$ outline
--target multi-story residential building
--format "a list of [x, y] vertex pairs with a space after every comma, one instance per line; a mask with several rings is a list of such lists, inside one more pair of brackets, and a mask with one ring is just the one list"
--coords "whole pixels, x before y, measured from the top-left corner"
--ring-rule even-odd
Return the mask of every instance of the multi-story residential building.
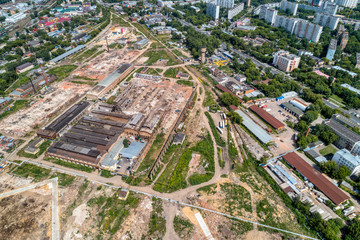
[[264, 6], [263, 5], [260, 9], [259, 19], [265, 19], [266, 22], [272, 25], [275, 23], [275, 20], [277, 16], [277, 13], [278, 11], [272, 8]]
[[355, 8], [357, 6], [358, 2], [358, 0], [335, 0], [335, 3], [338, 5], [351, 8]]
[[309, 22], [305, 20], [301, 20], [301, 19], [296, 23], [294, 34], [302, 38], [306, 38], [306, 39], [310, 40], [315, 43], [319, 41], [322, 31], [323, 27]]
[[292, 34], [293, 34], [295, 27], [298, 21], [298, 19], [285, 17], [286, 16], [277, 16], [275, 20], [274, 26], [277, 27], [282, 27], [286, 29], [286, 30]]
[[348, 42], [348, 39], [349, 35], [347, 31], [346, 30], [343, 34], [342, 32], [340, 46], [341, 50], [344, 50]]
[[323, 1], [321, 0], [308, 0], [308, 3], [312, 5], [313, 6], [321, 7], [321, 6], [323, 3]]
[[330, 15], [321, 13], [317, 13], [315, 19], [315, 23], [319, 24], [319, 25], [328, 27], [332, 30], [335, 30], [337, 27], [340, 18]]
[[234, 6], [234, 0], [216, 0], [216, 4], [221, 7], [229, 8], [233, 8]]
[[232, 18], [238, 14], [243, 11], [244, 7], [244, 3], [241, 3], [232, 8], [228, 10], [228, 19], [231, 20]]
[[331, 15], [335, 15], [338, 9], [338, 5], [335, 3], [329, 1], [325, 1], [327, 2], [321, 4], [321, 6], [312, 6], [305, 4], [299, 4], [298, 7], [300, 9], [302, 9], [314, 11], [317, 13], [323, 13]]
[[286, 0], [282, 0], [280, 4], [280, 9], [284, 11], [289, 10], [293, 15], [294, 17], [297, 14], [298, 4], [293, 2], [289, 2]]
[[300, 57], [297, 57], [299, 56], [293, 54], [289, 54], [289, 52], [285, 51], [280, 51], [276, 53], [275, 52], [274, 57], [273, 64], [279, 68], [281, 70], [285, 72], [290, 72], [294, 70], [296, 68], [298, 68], [300, 61]]
[[206, 14], [212, 17], [216, 20], [219, 19], [220, 8], [221, 7], [217, 5], [215, 1], [212, 1], [207, 3]]
[[332, 39], [330, 42], [327, 53], [326, 58], [330, 61], [332, 61], [335, 54], [337, 45], [337, 41], [336, 39]]
[[360, 53], [356, 53], [356, 64], [355, 68], [360, 68]]
[[346, 149], [341, 149], [335, 153], [332, 159], [334, 161], [340, 166], [344, 166], [348, 167], [351, 173], [351, 175], [358, 175], [360, 172], [360, 157], [352, 154]]

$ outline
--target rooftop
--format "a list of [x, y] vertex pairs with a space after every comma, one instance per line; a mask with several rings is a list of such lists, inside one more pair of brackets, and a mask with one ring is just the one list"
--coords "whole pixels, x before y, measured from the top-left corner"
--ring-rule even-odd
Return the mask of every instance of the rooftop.
[[298, 108], [294, 106], [288, 102], [283, 102], [281, 105], [285, 107], [296, 114], [296, 115], [301, 116], [305, 113], [304, 112]]
[[347, 160], [347, 161], [356, 166], [360, 165], [360, 158], [359, 156], [355, 156], [348, 151], [347, 149], [342, 149], [338, 151], [333, 155], [336, 156], [334, 155], [339, 155]]
[[304, 160], [294, 152], [292, 152], [282, 156], [286, 161], [294, 167], [304, 176], [312, 183], [332, 201], [337, 205], [341, 204], [341, 203], [350, 198], [345, 193], [332, 183], [318, 171], [311, 166]]
[[265, 121], [269, 124], [274, 128], [276, 129], [280, 129], [284, 127], [284, 124], [271, 115], [262, 108], [261, 108], [256, 105], [253, 105], [249, 107], [249, 108]]
[[342, 125], [332, 119], [325, 121], [325, 124], [329, 126], [336, 134], [341, 135], [354, 142], [356, 142], [360, 141], [360, 136], [356, 133]]
[[132, 159], [139, 156], [139, 155], [144, 147], [145, 147], [146, 143], [147, 142], [142, 142], [132, 141], [130, 145], [126, 148], [124, 148], [120, 151], [120, 155], [121, 153], [122, 157]]
[[75, 53], [85, 48], [87, 46], [83, 45], [78, 45], [78, 46], [58, 56], [52, 59], [51, 61], [56, 63], [57, 62], [58, 62]]
[[234, 112], [237, 112], [243, 119], [243, 120], [242, 124], [258, 138], [262, 143], [266, 143], [270, 142], [274, 140], [267, 132], [258, 125], [243, 112], [241, 110], [237, 110]]

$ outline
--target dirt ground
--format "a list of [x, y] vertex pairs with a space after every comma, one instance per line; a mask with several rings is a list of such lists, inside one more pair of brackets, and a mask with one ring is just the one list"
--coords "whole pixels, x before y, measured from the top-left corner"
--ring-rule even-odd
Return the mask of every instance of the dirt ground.
[[40, 126], [45, 123], [54, 115], [63, 110], [78, 99], [78, 98], [91, 88], [85, 85], [74, 84], [69, 82], [62, 82], [51, 85], [55, 90], [47, 94], [42, 98], [38, 98], [31, 103], [31, 106], [17, 112], [0, 121], [0, 130], [3, 134], [8, 135], [14, 137], [20, 137], [24, 136], [35, 127]]
[[[6, 198], [0, 199], [0, 226], [1, 236], [6, 237], [6, 238], [0, 237], [0, 239], [51, 239], [51, 191], [47, 186], [43, 186], [15, 195]], [[28, 185], [29, 182], [19, 178], [3, 174], [0, 178], [0, 186], [1, 192], [8, 191], [21, 186], [23, 184]]]

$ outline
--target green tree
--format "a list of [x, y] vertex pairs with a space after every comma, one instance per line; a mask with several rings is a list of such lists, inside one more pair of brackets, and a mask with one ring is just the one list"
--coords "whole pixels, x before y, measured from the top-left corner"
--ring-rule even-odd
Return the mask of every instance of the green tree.
[[304, 133], [308, 130], [309, 126], [308, 125], [304, 120], [300, 120], [296, 127], [299, 132]]
[[237, 124], [241, 124], [243, 120], [241, 116], [236, 112], [232, 111], [231, 110], [228, 114], [228, 116], [231, 120], [232, 122]]
[[227, 107], [231, 105], [239, 106], [240, 104], [239, 98], [230, 93], [223, 93], [220, 97], [221, 102]]
[[311, 123], [318, 118], [318, 114], [320, 113], [311, 110], [307, 110], [309, 111], [306, 111], [304, 115], [302, 116], [301, 120], [302, 120], [309, 124]]

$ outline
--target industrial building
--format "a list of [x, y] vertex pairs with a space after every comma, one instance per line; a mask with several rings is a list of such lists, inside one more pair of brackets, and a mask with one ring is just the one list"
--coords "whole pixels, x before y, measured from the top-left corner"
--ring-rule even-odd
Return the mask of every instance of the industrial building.
[[339, 138], [334, 144], [339, 148], [341, 149], [345, 148], [349, 150], [352, 150], [356, 144], [360, 141], [360, 136], [356, 133], [344, 126], [340, 124], [332, 119], [324, 121], [325, 125], [329, 126], [332, 130]]
[[143, 39], [142, 39], [139, 41], [138, 41], [135, 43], [133, 45], [135, 49], [141, 49], [145, 47], [148, 42], [149, 44], [149, 40], [145, 38]]
[[24, 151], [27, 153], [31, 154], [36, 155], [40, 150], [39, 146], [44, 142], [44, 139], [39, 137], [36, 138], [26, 147]]
[[359, 123], [350, 118], [345, 117], [344, 115], [340, 114], [336, 113], [338, 114], [333, 114], [331, 118], [333, 120], [345, 126], [352, 128], [359, 127], [360, 125]]
[[285, 102], [280, 105], [280, 106], [286, 110], [287, 112], [291, 113], [291, 114], [299, 119], [304, 115], [304, 111], [301, 110], [290, 103], [289, 102]]
[[16, 68], [16, 72], [19, 74], [23, 73], [34, 68], [34, 65], [32, 63], [28, 62], [26, 63], [25, 63], [17, 67]]
[[76, 120], [90, 105], [90, 103], [86, 101], [81, 102], [72, 106], [46, 127], [38, 131], [37, 135], [40, 137], [48, 139], [55, 139], [60, 132], [66, 127], [68, 126]]
[[337, 43], [337, 39], [331, 39], [328, 49], [326, 57], [329, 61], [332, 61], [336, 51]]
[[17, 88], [8, 95], [15, 98], [24, 98], [31, 94], [35, 93], [38, 89], [42, 88], [46, 83], [47, 80], [49, 84], [50, 83], [56, 80], [56, 75], [49, 75], [51, 76], [46, 75], [46, 79], [44, 79], [44, 75], [40, 75], [36, 74], [31, 78], [33, 78], [32, 80], [25, 84], [24, 84]]
[[283, 156], [283, 159], [289, 163], [293, 167], [302, 175], [329, 198], [334, 204], [338, 205], [351, 198], [348, 196], [341, 190], [332, 183], [318, 171], [310, 165], [303, 159], [294, 152], [292, 152]]
[[66, 58], [80, 51], [85, 48], [87, 47], [84, 45], [78, 45], [78, 46], [58, 56], [50, 60], [50, 62], [54, 64], [61, 61]]
[[330, 14], [317, 13], [315, 19], [315, 23], [316, 23], [322, 26], [330, 28], [331, 30], [335, 30], [337, 27], [340, 18], [335, 16], [329, 15]]
[[92, 90], [87, 93], [87, 97], [91, 99], [96, 99], [101, 98], [111, 89], [115, 86], [122, 80], [132, 71], [134, 67], [133, 65], [128, 63], [125, 63], [120, 65], [117, 69], [95, 86]]
[[293, 106], [294, 106], [300, 109], [300, 110], [305, 112], [307, 109], [309, 105], [304, 103], [305, 102], [303, 102], [296, 98], [293, 99], [289, 101]]
[[253, 105], [248, 108], [255, 113], [262, 119], [270, 125], [275, 129], [278, 130], [283, 129], [285, 125], [267, 112], [262, 108], [261, 108], [256, 105]]
[[341, 149], [335, 153], [332, 159], [334, 161], [340, 166], [344, 166], [348, 167], [351, 173], [351, 175], [355, 175], [357, 176], [360, 172], [360, 157], [355, 155], [351, 154], [349, 150], [345, 149]]
[[235, 110], [242, 118], [243, 119], [242, 123], [251, 133], [255, 135], [255, 137], [259, 139], [262, 143], [266, 144], [271, 142], [274, 141], [273, 137], [271, 136], [263, 129], [257, 124], [249, 117], [242, 111], [238, 109], [239, 110]]
[[301, 58], [294, 54], [290, 54], [288, 51], [284, 51], [282, 50], [277, 52], [276, 52], [273, 57], [274, 57], [273, 61], [273, 65], [278, 67], [281, 71], [287, 72], [291, 72], [292, 71], [296, 68], [298, 68], [300, 61]]
[[3, 97], [1, 98], [0, 99], [0, 108], [4, 107], [6, 105], [13, 99], [9, 97]]

